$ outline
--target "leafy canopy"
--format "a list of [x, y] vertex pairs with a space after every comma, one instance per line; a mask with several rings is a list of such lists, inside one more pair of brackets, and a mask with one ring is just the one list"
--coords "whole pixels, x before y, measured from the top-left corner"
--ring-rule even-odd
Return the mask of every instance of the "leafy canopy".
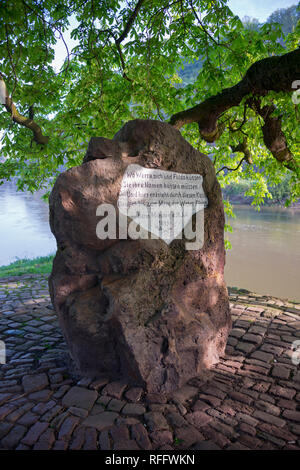
[[[295, 22], [291, 34], [284, 35], [279, 23], [268, 23], [250, 28], [231, 12], [227, 5], [227, 0], [130, 0], [126, 1], [110, 0], [6, 0], [0, 7], [0, 84], [5, 91], [0, 112], [0, 126], [2, 138], [0, 179], [16, 178], [20, 189], [34, 190], [49, 187], [61, 169], [80, 164], [90, 136], [112, 137], [126, 121], [137, 118], [169, 121], [173, 115], [204, 101], [241, 81], [251, 65], [262, 59], [285, 54], [299, 48], [300, 24]], [[247, 96], [218, 116], [220, 131], [214, 145], [202, 138], [196, 121], [187, 123], [180, 130], [190, 143], [204, 153], [211, 154], [222, 186], [242, 177], [253, 181], [251, 189], [255, 204], [261, 203], [269, 194], [267, 184], [276, 185], [291, 172], [290, 189], [292, 198], [300, 195], [297, 172], [300, 156], [299, 106], [292, 101], [292, 82], [289, 90], [268, 92], [258, 98], [260, 108], [267, 106], [272, 116], [277, 118], [293, 159], [292, 172], [286, 162], [277, 160], [265, 144], [262, 130], [265, 116], [257, 111]], [[193, 83], [183, 82], [180, 74], [183, 64], [192, 64], [200, 60], [201, 67]], [[54, 59], [57, 41], [65, 48], [65, 59], [60, 71], [56, 70]], [[71, 50], [69, 34], [75, 45]]]

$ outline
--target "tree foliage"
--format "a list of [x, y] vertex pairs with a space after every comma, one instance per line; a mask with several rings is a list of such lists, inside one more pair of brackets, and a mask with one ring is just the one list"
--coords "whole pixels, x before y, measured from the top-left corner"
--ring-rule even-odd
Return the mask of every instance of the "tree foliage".
[[[268, 185], [276, 185], [288, 172], [293, 176], [289, 179], [292, 198], [300, 195], [299, 180], [299, 98], [292, 100], [293, 82], [300, 79], [300, 63], [299, 52], [300, 26], [298, 21], [290, 34], [284, 35], [280, 23], [267, 23], [257, 28], [248, 28], [229, 8], [226, 0], [103, 0], [6, 0], [0, 7], [0, 95], [2, 102], [0, 117], [0, 127], [3, 131], [1, 153], [5, 160], [0, 165], [0, 179], [17, 178], [19, 188], [33, 190], [48, 187], [61, 169], [80, 164], [91, 136], [112, 137], [126, 121], [137, 118], [166, 120], [179, 128], [186, 139], [201, 152], [211, 154], [220, 183], [224, 186], [242, 176], [253, 180], [255, 202], [259, 204], [268, 194]], [[190, 64], [200, 59], [202, 65], [193, 83], [183, 82], [178, 73], [184, 64]], [[65, 60], [59, 72], [54, 65], [55, 46], [58, 41], [65, 47]], [[191, 116], [190, 110], [198, 106], [202, 113]], [[69, 33], [76, 45], [71, 50], [67, 38]]]

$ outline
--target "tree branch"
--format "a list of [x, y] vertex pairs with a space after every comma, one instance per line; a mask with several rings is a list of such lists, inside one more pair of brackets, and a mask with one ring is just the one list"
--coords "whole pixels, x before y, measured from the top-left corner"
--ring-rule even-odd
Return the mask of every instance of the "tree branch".
[[47, 144], [49, 140], [49, 136], [44, 136], [41, 129], [37, 123], [32, 119], [26, 117], [20, 114], [16, 108], [16, 107], [12, 100], [9, 96], [5, 82], [0, 73], [0, 102], [6, 109], [10, 114], [14, 122], [15, 122], [29, 129], [33, 132], [34, 140], [38, 143], [43, 145]]
[[[255, 97], [261, 97], [266, 95], [269, 91], [282, 92], [292, 92], [291, 85], [294, 80], [300, 77], [300, 47], [296, 50], [280, 56], [274, 56], [266, 58], [256, 62], [250, 67], [241, 81], [232, 87], [224, 89], [219, 94], [210, 97], [201, 103], [191, 108], [173, 115], [170, 120], [170, 124], [178, 129], [186, 124], [194, 122], [198, 123], [200, 135], [208, 142], [212, 142], [218, 139], [222, 132], [218, 125], [218, 120], [222, 113], [235, 106], [239, 105], [244, 97], [251, 94]], [[285, 162], [289, 168], [297, 169], [297, 165], [293, 158], [292, 154], [287, 149], [285, 138], [281, 130], [280, 120], [277, 118], [272, 118], [268, 113], [263, 128], [264, 140], [267, 147], [275, 158], [281, 163]]]
[[245, 137], [242, 142], [241, 141], [238, 145], [234, 146], [231, 147], [233, 152], [234, 153], [239, 152], [244, 154], [244, 159], [248, 164], [252, 164], [253, 163], [249, 149], [247, 145], [247, 138]]
[[122, 41], [126, 38], [143, 4], [145, 0], [138, 0], [138, 1], [134, 10], [128, 20], [126, 24], [123, 32], [116, 41], [116, 44], [120, 45]]
[[281, 117], [272, 117], [272, 114], [275, 109], [275, 105], [266, 105], [261, 108], [259, 100], [250, 99], [248, 101], [251, 107], [256, 113], [262, 117], [264, 121], [264, 125], [262, 127], [263, 136], [265, 145], [269, 149], [272, 154], [280, 163], [284, 163], [286, 167], [293, 171], [296, 171], [295, 164], [292, 153], [288, 147], [286, 139], [281, 127]]
[[229, 171], [234, 171], [238, 170], [238, 169], [242, 164], [244, 160], [245, 162], [246, 157], [243, 157], [239, 163], [235, 168], [230, 168], [226, 166], [224, 166], [216, 172], [216, 176], [217, 175], [222, 171], [226, 169]]
[[244, 161], [245, 161], [249, 164], [253, 163], [250, 152], [247, 145], [247, 139], [245, 138], [244, 137], [243, 141], [234, 146], [231, 147], [233, 152], [234, 153], [239, 152], [244, 154], [244, 156], [239, 163], [235, 168], [230, 168], [226, 166], [224, 166], [216, 172], [217, 176], [222, 170], [226, 169], [229, 171], [237, 171]]
[[125, 71], [126, 69], [126, 67], [123, 55], [120, 44], [115, 40], [116, 47], [118, 52], [121, 64], [121, 67], [123, 72], [123, 76], [127, 81], [132, 82], [132, 79], [128, 77], [128, 76]]

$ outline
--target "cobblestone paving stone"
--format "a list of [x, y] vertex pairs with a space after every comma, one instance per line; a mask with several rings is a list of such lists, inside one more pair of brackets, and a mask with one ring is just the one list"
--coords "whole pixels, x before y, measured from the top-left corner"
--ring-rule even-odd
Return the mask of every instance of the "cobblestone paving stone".
[[300, 305], [271, 297], [230, 289], [233, 328], [229, 338], [225, 357], [203, 377], [193, 379], [180, 390], [169, 396], [146, 394], [141, 388], [128, 386], [124, 381], [110, 382], [107, 377], [80, 377], [72, 371], [66, 346], [49, 298], [46, 275], [26, 275], [19, 277], [0, 279], [0, 339], [6, 343], [7, 364], [0, 365], [0, 449], [34, 449], [39, 450], [92, 449], [163, 449], [300, 449], [300, 368], [292, 362], [293, 342], [300, 339]]

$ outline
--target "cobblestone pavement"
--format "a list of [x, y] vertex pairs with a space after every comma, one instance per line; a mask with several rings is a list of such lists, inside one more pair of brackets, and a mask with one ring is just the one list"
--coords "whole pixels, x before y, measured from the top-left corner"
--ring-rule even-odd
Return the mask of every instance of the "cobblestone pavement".
[[170, 397], [145, 394], [141, 388], [131, 388], [124, 382], [111, 382], [106, 378], [80, 378], [71, 372], [67, 350], [49, 299], [46, 276], [28, 275], [19, 277], [0, 279], [0, 339], [6, 343], [7, 364], [0, 365], [0, 449], [84, 449], [88, 450], [99, 449], [200, 449], [300, 449], [300, 370], [292, 361], [292, 343], [300, 338], [300, 305], [270, 297], [230, 290], [233, 326], [225, 356], [216, 367], [200, 379], [194, 379]]

